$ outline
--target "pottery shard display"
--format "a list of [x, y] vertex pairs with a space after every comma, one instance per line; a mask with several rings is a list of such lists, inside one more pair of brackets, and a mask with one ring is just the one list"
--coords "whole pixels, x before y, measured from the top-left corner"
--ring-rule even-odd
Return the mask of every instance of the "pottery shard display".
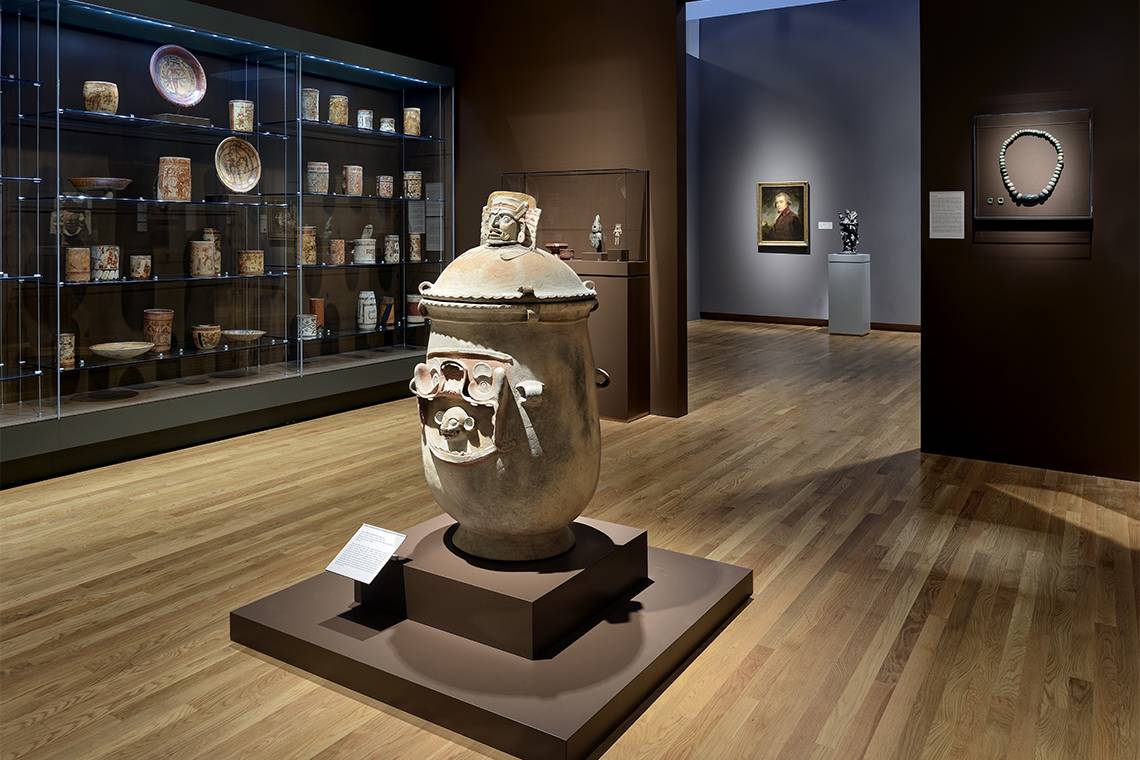
[[306, 163], [306, 192], [313, 194], [327, 194], [329, 189], [329, 164], [326, 162], [314, 162]]
[[404, 178], [404, 196], [408, 199], [421, 199], [423, 187], [422, 172], [418, 171], [406, 171], [403, 176]]
[[149, 279], [152, 275], [152, 255], [132, 255], [129, 257], [130, 277], [133, 280], [142, 280]]
[[316, 226], [302, 226], [301, 231], [301, 248], [300, 253], [302, 265], [317, 265], [317, 251]]
[[174, 312], [172, 309], [155, 308], [144, 310], [143, 327], [143, 336], [146, 342], [153, 343], [153, 351], [161, 353], [169, 352], [171, 348], [172, 332]]
[[332, 124], [346, 126], [348, 122], [349, 107], [348, 106], [348, 97], [343, 95], [329, 95], [328, 116], [328, 121]]
[[380, 175], [376, 177], [376, 194], [378, 198], [392, 199], [394, 192], [394, 178], [390, 175]]
[[254, 127], [254, 109], [255, 105], [252, 101], [236, 99], [229, 101], [229, 117], [230, 129], [234, 131], [247, 132], [252, 132]]
[[313, 88], [304, 88], [301, 92], [301, 119], [308, 121], [319, 121], [320, 101], [320, 90]]
[[534, 248], [540, 212], [531, 196], [503, 191], [491, 194], [482, 214], [481, 245], [454, 259], [434, 282], [420, 285], [420, 314], [431, 319], [426, 361], [417, 365], [410, 388], [417, 397], [422, 432], [421, 451], [427, 485], [440, 506], [460, 524], [451, 539], [465, 553], [494, 560], [532, 560], [561, 554], [573, 546], [575, 538], [568, 525], [580, 514], [594, 493], [600, 468], [600, 433], [595, 387], [606, 375], [594, 367], [586, 320], [597, 304], [595, 289], [555, 256]]
[[264, 250], [242, 250], [238, 252], [238, 271], [240, 275], [250, 276], [261, 275], [264, 273]]
[[189, 272], [192, 277], [215, 277], [215, 262], [216, 248], [213, 240], [190, 241], [190, 255]]
[[119, 98], [117, 83], [102, 81], [84, 81], [83, 86], [84, 107], [86, 111], [91, 112], [113, 114], [117, 113]]
[[361, 196], [363, 193], [363, 167], [359, 165], [346, 165], [342, 167], [342, 194], [349, 196]]
[[359, 293], [357, 303], [357, 325], [359, 330], [368, 331], [376, 329], [378, 323], [377, 300], [374, 291], [363, 291]]
[[159, 200], [170, 201], [191, 201], [191, 158], [183, 157], [165, 156], [159, 158], [159, 162], [156, 191], [156, 196]]
[[421, 132], [421, 109], [416, 107], [404, 108], [403, 116], [404, 128], [403, 130], [406, 135], [415, 136], [420, 136]]
[[116, 280], [120, 278], [120, 248], [116, 245], [99, 245], [91, 248], [91, 268], [94, 281], [105, 281]]
[[65, 281], [70, 282], [86, 282], [91, 280], [91, 249], [86, 247], [68, 247], [66, 251], [66, 258]]
[[74, 333], [60, 333], [58, 336], [59, 366], [62, 369], [71, 369], [75, 367], [76, 363], [76, 342]]

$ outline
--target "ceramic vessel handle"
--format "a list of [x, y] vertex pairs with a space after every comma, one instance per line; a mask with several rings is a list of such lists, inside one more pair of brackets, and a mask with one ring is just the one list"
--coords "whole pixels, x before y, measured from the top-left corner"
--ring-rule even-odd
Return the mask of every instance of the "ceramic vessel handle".
[[606, 371], [600, 368], [595, 368], [595, 383], [597, 388], [607, 388], [610, 384], [610, 376]]

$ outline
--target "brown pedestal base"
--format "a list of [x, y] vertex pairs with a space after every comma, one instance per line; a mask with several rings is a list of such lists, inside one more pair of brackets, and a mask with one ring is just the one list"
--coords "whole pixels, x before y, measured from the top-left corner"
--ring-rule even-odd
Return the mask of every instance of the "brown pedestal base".
[[395, 615], [380, 606], [357, 606], [353, 581], [326, 572], [230, 613], [231, 640], [522, 758], [583, 758], [595, 749], [751, 595], [751, 570], [650, 547], [648, 551], [649, 585], [606, 609], [604, 618], [549, 658], [532, 660]]

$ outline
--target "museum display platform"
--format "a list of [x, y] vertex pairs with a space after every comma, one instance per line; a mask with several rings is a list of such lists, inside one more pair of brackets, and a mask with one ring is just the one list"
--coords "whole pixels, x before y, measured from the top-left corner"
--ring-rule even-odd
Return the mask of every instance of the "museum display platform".
[[499, 749], [524, 758], [583, 758], [596, 749], [751, 597], [752, 570], [648, 546], [646, 531], [582, 517], [572, 524], [577, 545], [561, 556], [534, 562], [495, 562], [464, 555], [449, 543], [457, 523], [444, 515], [411, 528], [400, 552], [370, 585], [325, 572], [230, 613], [231, 640]]
[[828, 253], [829, 301], [828, 332], [832, 334], [862, 336], [870, 333], [870, 255], [861, 253]]

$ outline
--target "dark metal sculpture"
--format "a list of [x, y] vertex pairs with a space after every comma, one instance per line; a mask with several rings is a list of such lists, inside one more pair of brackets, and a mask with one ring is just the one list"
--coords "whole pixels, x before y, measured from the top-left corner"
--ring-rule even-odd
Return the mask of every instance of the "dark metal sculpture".
[[843, 246], [842, 253], [849, 254], [857, 253], [858, 239], [858, 212], [854, 210], [845, 210], [838, 215], [839, 219], [840, 233]]

